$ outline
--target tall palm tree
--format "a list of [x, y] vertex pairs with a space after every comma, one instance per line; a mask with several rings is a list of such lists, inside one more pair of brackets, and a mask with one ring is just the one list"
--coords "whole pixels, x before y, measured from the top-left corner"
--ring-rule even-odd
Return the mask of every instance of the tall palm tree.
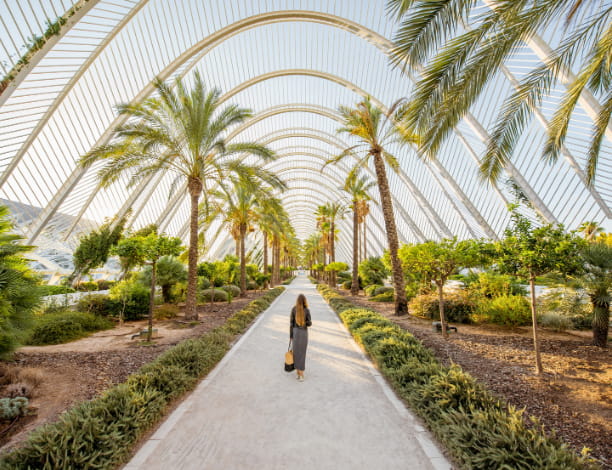
[[[556, 160], [563, 144], [571, 117], [582, 91], [589, 89], [605, 98], [594, 122], [587, 166], [587, 181], [591, 184], [595, 176], [603, 135], [608, 132], [612, 103], [610, 63], [609, 52], [612, 48], [612, 6], [581, 0], [501, 1], [485, 0], [491, 10], [482, 13], [481, 4], [473, 0], [450, 0], [433, 2], [418, 2], [414, 0], [388, 0], [388, 12], [401, 23], [395, 38], [396, 48], [391, 52], [392, 62], [401, 67], [416, 69], [421, 75], [405, 117], [407, 126], [423, 136], [422, 149], [433, 157], [446, 137], [477, 100], [490, 80], [497, 76], [500, 66], [533, 34], [553, 23], [565, 20], [564, 39], [547, 61], [527, 74], [514, 93], [507, 98], [499, 114], [481, 165], [481, 174], [492, 181], [496, 180], [509, 159], [534, 110], [548, 94], [558, 78], [566, 74], [577, 58], [583, 61], [578, 73], [568, 88], [548, 126], [548, 135], [542, 155], [545, 160]], [[469, 17], [477, 17], [475, 28], [466, 27], [465, 19]]]
[[253, 169], [250, 173], [244, 172], [236, 177], [229, 177], [230, 185], [222, 182], [221, 189], [214, 192], [218, 214], [223, 214], [223, 222], [228, 228], [236, 240], [237, 254], [240, 260], [240, 296], [246, 295], [246, 249], [245, 251], [247, 233], [252, 230], [258, 216], [257, 207], [263, 207], [270, 196], [269, 188], [281, 190], [285, 188], [284, 183], [275, 175], [263, 169]]
[[[273, 197], [267, 197], [256, 208], [256, 219], [258, 227], [262, 234], [262, 256], [263, 272], [267, 277], [268, 271], [268, 239], [270, 238], [274, 228], [278, 221], [279, 215], [285, 213], [280, 199]], [[267, 287], [270, 282], [266, 279], [264, 287]]]
[[357, 295], [359, 291], [358, 266], [359, 262], [359, 226], [360, 206], [362, 201], [366, 201], [370, 199], [368, 192], [371, 188], [375, 186], [375, 183], [371, 181], [364, 175], [359, 178], [357, 172], [350, 172], [342, 189], [351, 195], [353, 218], [353, 257], [352, 272], [351, 295]]
[[[409, 140], [411, 138], [395, 125], [397, 121], [396, 111], [400, 103], [395, 103], [386, 113], [371, 103], [370, 98], [365, 98], [353, 108], [341, 106], [339, 111], [344, 121], [344, 127], [338, 129], [338, 133], [345, 133], [358, 138], [360, 143], [345, 150], [335, 158], [331, 159], [326, 163], [335, 163], [350, 155], [357, 155], [358, 161], [353, 170], [367, 166], [371, 157], [373, 159], [384, 219], [392, 267], [392, 273], [395, 292], [395, 311], [396, 315], [408, 314], [408, 310], [404, 279], [400, 261], [397, 254], [399, 245], [391, 196], [385, 165], [396, 171], [400, 168], [397, 159], [386, 149], [391, 143]], [[362, 156], [358, 155], [360, 150], [364, 152]]]
[[267, 147], [254, 143], [230, 143], [226, 141], [225, 135], [230, 127], [237, 125], [252, 115], [250, 110], [233, 105], [220, 106], [221, 92], [217, 88], [208, 91], [200, 75], [196, 72], [192, 89], [187, 89], [182, 80], [177, 79], [174, 88], [160, 80], [155, 81], [157, 95], [135, 104], [122, 104], [118, 106], [119, 114], [126, 115], [129, 119], [114, 130], [114, 142], [94, 149], [80, 159], [80, 166], [87, 167], [100, 160], [106, 162], [98, 174], [102, 186], [109, 186], [125, 174], [129, 174], [131, 186], [160, 171], [173, 173], [176, 177], [172, 186], [174, 188], [181, 182], [186, 183], [191, 205], [190, 218], [190, 234], [187, 295], [185, 317], [189, 319], [197, 319], [196, 300], [198, 248], [198, 224], [199, 200], [204, 191], [226, 178], [228, 174], [251, 171], [234, 156], [246, 153], [256, 155], [267, 161], [274, 157], [274, 153]]
[[589, 241], [593, 241], [596, 236], [604, 232], [603, 228], [596, 222], [592, 221], [585, 221], [578, 227], [578, 231], [583, 233], [585, 240]]
[[590, 243], [583, 249], [582, 256], [584, 261], [585, 273], [583, 277], [584, 282], [590, 297], [593, 308], [593, 324], [592, 322], [594, 344], [601, 347], [607, 347], [609, 325], [612, 282], [612, 247], [604, 243]]

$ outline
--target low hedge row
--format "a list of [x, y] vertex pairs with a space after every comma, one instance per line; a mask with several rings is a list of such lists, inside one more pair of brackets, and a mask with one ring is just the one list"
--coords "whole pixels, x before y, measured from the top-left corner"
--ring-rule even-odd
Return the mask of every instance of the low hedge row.
[[141, 435], [162, 417], [169, 403], [187, 391], [193, 389], [200, 378], [207, 374], [225, 354], [234, 335], [243, 331], [256, 316], [268, 307], [271, 303], [285, 288], [280, 287], [269, 291], [263, 296], [229, 318], [226, 324], [196, 339], [188, 339], [168, 350], [130, 376], [126, 382], [110, 389], [101, 397], [80, 404], [61, 415], [57, 422], [39, 428], [32, 433], [23, 447], [3, 456], [0, 461], [0, 469], [5, 470], [90, 468], [111, 469], [123, 462], [129, 454], [131, 448]]
[[30, 336], [27, 341], [27, 345], [45, 345], [66, 343], [83, 337], [92, 332], [113, 328], [114, 324], [108, 319], [94, 315], [90, 313], [65, 310], [57, 312], [40, 315], [35, 317], [35, 323]]
[[574, 469], [597, 468], [592, 459], [577, 455], [553, 437], [547, 437], [535, 419], [531, 428], [525, 425], [521, 412], [497, 400], [471, 376], [456, 365], [446, 367], [439, 363], [431, 351], [423, 346], [415, 337], [372, 310], [357, 308], [328, 287], [320, 284], [317, 289], [338, 314], [358, 343], [360, 343], [389, 381], [399, 396], [406, 400], [414, 411], [422, 417], [432, 431], [451, 453], [462, 468], [471, 469]]

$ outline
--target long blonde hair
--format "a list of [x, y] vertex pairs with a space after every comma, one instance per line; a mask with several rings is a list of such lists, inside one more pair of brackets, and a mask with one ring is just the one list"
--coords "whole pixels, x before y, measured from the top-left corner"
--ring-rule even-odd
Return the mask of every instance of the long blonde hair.
[[301, 327], [305, 326], [305, 310], [308, 306], [306, 298], [303, 294], [299, 294], [296, 301], [296, 307], [295, 305], [296, 311], [295, 320], [297, 325]]

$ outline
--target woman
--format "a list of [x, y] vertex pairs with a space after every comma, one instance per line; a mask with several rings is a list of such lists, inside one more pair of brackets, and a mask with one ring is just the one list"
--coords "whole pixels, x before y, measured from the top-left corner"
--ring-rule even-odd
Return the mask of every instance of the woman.
[[296, 304], [292, 309], [290, 319], [290, 337], [293, 341], [293, 348], [294, 362], [297, 373], [297, 378], [300, 382], [304, 380], [305, 361], [306, 351], [308, 343], [308, 332], [307, 328], [312, 325], [310, 313], [306, 299], [304, 295], [300, 294], [297, 298]]

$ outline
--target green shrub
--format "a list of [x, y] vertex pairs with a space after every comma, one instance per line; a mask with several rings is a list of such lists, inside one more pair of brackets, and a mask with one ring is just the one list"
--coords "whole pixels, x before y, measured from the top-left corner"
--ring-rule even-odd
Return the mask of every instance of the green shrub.
[[172, 286], [171, 291], [171, 296], [174, 302], [177, 303], [184, 302], [186, 298], [187, 286], [187, 282], [178, 282]]
[[373, 296], [375, 291], [380, 288], [385, 286], [376, 284], [372, 284], [365, 287], [364, 288], [364, 293], [369, 297]]
[[72, 293], [76, 292], [76, 290], [72, 288], [67, 286], [53, 285], [41, 285], [40, 288], [42, 296], [46, 296], [63, 294]]
[[[372, 358], [400, 396], [410, 403], [412, 409], [419, 414], [463, 468], [478, 469], [529, 469], [533, 468], [566, 469], [584, 469], [593, 467], [588, 458], [576, 455], [564, 445], [548, 437], [539, 426], [528, 427], [522, 418], [521, 413], [497, 400], [481, 385], [457, 365], [446, 367], [440, 364], [431, 351], [426, 348], [412, 335], [373, 311], [352, 306], [338, 313], [343, 322]], [[335, 299], [339, 295], [325, 286], [320, 285], [316, 287], [326, 300]]]
[[474, 279], [469, 284], [468, 290], [477, 293], [482, 296], [489, 298], [493, 298], [501, 296], [515, 295], [519, 295], [523, 296], [527, 294], [525, 287], [516, 281], [514, 277], [507, 275], [490, 272], [482, 272]]
[[225, 285], [221, 287], [221, 289], [230, 294], [232, 298], [237, 298], [240, 294], [240, 289], [238, 286], [232, 285]]
[[87, 292], [96, 291], [98, 290], [98, 285], [96, 282], [92, 281], [84, 281], [86, 282], [81, 282], [76, 286], [76, 290], [79, 291], [83, 291]]
[[377, 296], [381, 294], [384, 294], [389, 292], [394, 293], [394, 288], [390, 286], [379, 286], [372, 292], [371, 296]]
[[91, 313], [98, 316], [108, 316], [112, 314], [113, 306], [108, 295], [102, 294], [91, 294], [80, 297], [76, 305], [77, 310], [79, 311]]
[[116, 281], [112, 280], [98, 280], [94, 282], [96, 282], [98, 289], [96, 290], [109, 290], [115, 283], [116, 285]]
[[[247, 283], [247, 290], [256, 290], [258, 289], [260, 285], [259, 283], [253, 280], [249, 280]], [[263, 283], [261, 284], [262, 286], [263, 284]]]
[[500, 296], [496, 298], [481, 300], [478, 305], [476, 317], [477, 321], [507, 326], [516, 326], [529, 325], [531, 322], [531, 313], [529, 301], [525, 297], [519, 296]]
[[211, 298], [213, 298], [215, 302], [223, 302], [228, 300], [228, 295], [226, 291], [219, 288], [220, 289], [210, 289], [201, 291], [198, 296], [198, 300], [201, 302], [211, 302]]
[[56, 313], [43, 315], [36, 318], [35, 324], [27, 343], [33, 345], [40, 345], [59, 344], [69, 342], [84, 336], [88, 333], [114, 327], [113, 323], [101, 317], [89, 313], [66, 311]]
[[179, 312], [179, 307], [175, 305], [169, 304], [164, 304], [155, 308], [154, 313], [154, 320], [162, 320], [171, 319], [177, 317]]
[[13, 398], [0, 398], [0, 419], [5, 420], [12, 420], [17, 417], [21, 416], [25, 416], [29, 403], [28, 398], [24, 397], [17, 397]]
[[382, 285], [384, 280], [389, 276], [390, 272], [379, 257], [371, 257], [359, 263], [358, 272], [364, 286], [375, 284], [378, 285]]
[[[588, 295], [585, 291], [568, 288], [562, 288], [558, 289], [551, 289], [542, 295], [538, 297], [538, 312], [546, 316], [545, 322], [550, 321], [551, 328], [576, 329], [590, 329], [592, 325], [592, 309]], [[567, 325], [568, 320], [571, 324]]]
[[[444, 300], [444, 309], [446, 320], [450, 322], [463, 323], [470, 323], [471, 317], [475, 311], [476, 307], [474, 303], [466, 292], [453, 292], [451, 293], [445, 293]], [[414, 297], [409, 304], [410, 314], [423, 318], [434, 320], [440, 320], [439, 307], [439, 300], [437, 294], [425, 294]]]
[[539, 326], [552, 329], [556, 331], [563, 331], [571, 329], [574, 327], [573, 323], [571, 318], [561, 314], [554, 312], [544, 312], [538, 316], [538, 322]]
[[120, 281], [111, 287], [109, 294], [109, 298], [111, 302], [109, 302], [108, 309], [111, 315], [118, 317], [123, 310], [123, 319], [129, 321], [138, 320], [148, 315], [150, 298], [150, 287], [144, 286], [135, 279]]
[[389, 291], [372, 297], [369, 300], [377, 302], [393, 302], [394, 300], [394, 293], [393, 291]]

